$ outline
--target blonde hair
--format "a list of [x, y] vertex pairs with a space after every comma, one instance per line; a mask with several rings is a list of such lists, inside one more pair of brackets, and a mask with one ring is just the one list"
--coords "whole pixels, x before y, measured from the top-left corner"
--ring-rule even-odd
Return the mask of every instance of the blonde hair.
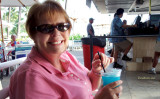
[[[39, 26], [42, 19], [43, 18], [52, 17], [56, 17], [58, 15], [64, 16], [66, 23], [67, 21], [70, 25], [71, 23], [67, 14], [65, 11], [58, 2], [49, 0], [46, 1], [42, 3], [38, 3], [40, 2], [35, 3], [30, 9], [27, 17], [26, 26], [26, 30], [31, 39], [34, 39], [34, 37], [36, 33], [35, 29], [34, 29], [38, 24]], [[72, 25], [69, 30], [70, 31], [72, 27]]]

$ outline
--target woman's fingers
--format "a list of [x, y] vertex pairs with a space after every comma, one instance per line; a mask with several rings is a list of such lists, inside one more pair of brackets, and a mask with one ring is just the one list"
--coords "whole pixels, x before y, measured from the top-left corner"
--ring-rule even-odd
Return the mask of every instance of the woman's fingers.
[[[113, 57], [108, 57], [104, 54], [103, 53], [99, 53], [99, 55], [98, 55], [98, 53], [95, 54], [92, 64], [93, 68], [96, 69], [98, 71], [103, 69], [101, 64], [103, 64], [104, 68], [106, 68], [108, 65], [114, 61], [114, 58]], [[99, 56], [99, 55], [101, 55]]]
[[124, 82], [121, 80], [117, 81], [116, 81], [105, 86], [105, 87], [114, 89], [115, 88], [117, 87], [118, 88], [117, 86], [122, 84]]
[[110, 57], [107, 57], [105, 54], [101, 53], [100, 52], [101, 58], [101, 60], [105, 68], [111, 63], [114, 61], [114, 58]]
[[113, 89], [116, 95], [119, 96], [121, 95], [123, 87], [122, 89], [122, 86], [119, 86]]
[[92, 62], [92, 68], [96, 70], [97, 71], [98, 71], [102, 70], [101, 61], [102, 60], [98, 59]]
[[112, 95], [118, 97], [118, 99], [120, 95], [121, 95], [123, 87], [121, 86], [119, 86], [123, 83], [120, 79], [119, 81], [114, 82], [107, 85], [103, 87], [103, 90], [110, 90], [111, 93], [112, 91]]
[[93, 61], [100, 58], [99, 57], [98, 53], [97, 52], [94, 56]]
[[[123, 84], [122, 83], [122, 81], [120, 80], [118, 81], [117, 81], [107, 85], [100, 89], [99, 90], [95, 96], [95, 99], [118, 99], [120, 94], [122, 91], [122, 86], [118, 86], [119, 85]], [[117, 85], [118, 87], [116, 87]]]
[[113, 63], [114, 62], [114, 58], [112, 57], [110, 57], [110, 63]]

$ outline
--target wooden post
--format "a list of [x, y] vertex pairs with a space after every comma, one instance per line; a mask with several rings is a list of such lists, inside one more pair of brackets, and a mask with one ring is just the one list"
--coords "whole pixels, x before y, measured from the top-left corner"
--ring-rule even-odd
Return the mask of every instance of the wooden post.
[[[11, 7], [9, 7], [9, 12], [8, 19], [8, 23], [10, 23], [10, 19]], [[11, 27], [8, 27], [7, 32], [7, 39], [9, 36], [9, 28]]]
[[[2, 24], [1, 11], [1, 5], [0, 8], [0, 18], [1, 30], [2, 42], [4, 43], [3, 30]], [[0, 4], [1, 4], [1, 0], [0, 0]]]
[[149, 0], [149, 15], [151, 15], [151, 0]]
[[18, 21], [18, 25], [17, 34], [17, 38], [20, 32], [20, 27], [21, 15], [21, 7], [19, 7], [19, 12]]
[[67, 0], [66, 0], [65, 5], [65, 10], [67, 10]]

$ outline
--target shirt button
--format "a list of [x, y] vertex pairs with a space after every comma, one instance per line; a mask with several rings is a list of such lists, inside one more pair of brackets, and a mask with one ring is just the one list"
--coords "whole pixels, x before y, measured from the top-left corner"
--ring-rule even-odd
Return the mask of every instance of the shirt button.
[[69, 75], [73, 77], [73, 74], [71, 74]]
[[79, 77], [78, 80], [80, 80]]
[[84, 84], [87, 85], [86, 81]]
[[88, 88], [88, 93], [90, 91]]

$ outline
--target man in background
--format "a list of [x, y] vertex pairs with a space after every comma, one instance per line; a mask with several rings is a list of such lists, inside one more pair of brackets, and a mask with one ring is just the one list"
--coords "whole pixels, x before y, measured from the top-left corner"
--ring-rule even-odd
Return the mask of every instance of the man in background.
[[152, 68], [151, 71], [150, 69], [148, 73], [152, 74], [156, 74], [156, 67], [158, 63], [158, 61], [160, 54], [160, 35], [159, 37], [158, 35], [157, 40], [155, 47], [154, 59], [153, 60]]
[[87, 25], [87, 29], [88, 37], [90, 37], [90, 35], [94, 36], [94, 30], [92, 25], [94, 20], [95, 19], [91, 18], [89, 20], [89, 24]]
[[[131, 61], [131, 58], [128, 57], [127, 54], [131, 48], [132, 47], [132, 43], [129, 41], [124, 37], [122, 38], [112, 38], [111, 37], [110, 42], [113, 43], [114, 47], [114, 54], [113, 56], [115, 60], [114, 63], [113, 67], [116, 68], [120, 68], [124, 67], [122, 66], [117, 63], [118, 53], [120, 52], [124, 52], [124, 57], [123, 55], [122, 60], [129, 61]], [[132, 27], [138, 27], [135, 25], [127, 25], [122, 22], [121, 18], [123, 17], [124, 9], [120, 8], [118, 10], [117, 8], [116, 14], [111, 24], [111, 34], [109, 35], [114, 36], [125, 36], [124, 31], [125, 28]]]

